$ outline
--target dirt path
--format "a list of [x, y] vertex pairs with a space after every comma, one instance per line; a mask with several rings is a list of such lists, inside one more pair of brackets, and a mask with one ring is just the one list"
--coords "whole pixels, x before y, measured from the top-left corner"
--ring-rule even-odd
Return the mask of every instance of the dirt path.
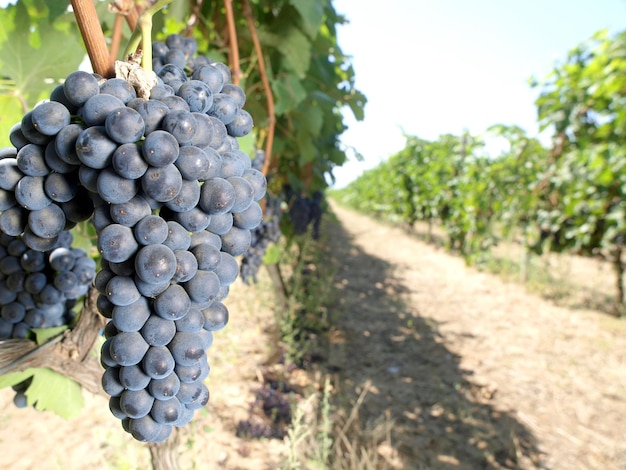
[[425, 244], [397, 228], [388, 227], [333, 205], [340, 224], [331, 226], [331, 254], [339, 269], [336, 282], [339, 289], [336, 326], [328, 360], [338, 369], [342, 393], [355, 397], [367, 389], [359, 412], [363, 427], [372, 429], [384, 422], [392, 423], [390, 467], [416, 469], [548, 468], [626, 470], [626, 324], [598, 312], [560, 308], [526, 292], [523, 286], [503, 283], [499, 278], [467, 267], [462, 260]]
[[[375, 468], [463, 470], [513, 468], [626, 470], [626, 401], [626, 321], [618, 321], [597, 312], [559, 308], [528, 293], [519, 285], [505, 284], [496, 277], [467, 268], [460, 259], [437, 250], [402, 232], [333, 206], [341, 224], [327, 223], [329, 238], [328, 255], [336, 268], [337, 304], [330, 310], [335, 320], [326, 362], [320, 365], [333, 372], [338, 401], [346, 404], [348, 412], [359, 396], [363, 399], [353, 409], [361, 424], [361, 440], [373, 442], [379, 458], [376, 467], [359, 466], [357, 470]], [[267, 331], [274, 319], [270, 281], [265, 277], [257, 288], [247, 288], [237, 281], [227, 299], [232, 316], [228, 327], [217, 333], [211, 350], [210, 403], [181, 434], [178, 446], [181, 469], [276, 470], [283, 464], [289, 448], [285, 440], [237, 437], [237, 427], [249, 421], [265, 364], [271, 364], [276, 341]], [[0, 469], [25, 470], [148, 469], [150, 465], [148, 450], [121, 430], [119, 422], [110, 415], [105, 398], [86, 394], [86, 407], [81, 417], [66, 422], [51, 414], [13, 407], [11, 390], [0, 390]], [[340, 464], [339, 470], [353, 470]]]

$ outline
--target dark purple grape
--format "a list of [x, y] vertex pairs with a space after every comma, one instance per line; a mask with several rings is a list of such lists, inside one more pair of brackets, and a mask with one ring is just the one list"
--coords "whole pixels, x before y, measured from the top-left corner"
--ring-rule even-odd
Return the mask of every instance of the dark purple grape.
[[229, 212], [235, 202], [236, 193], [234, 188], [226, 179], [220, 178], [211, 178], [202, 185], [199, 205], [206, 213], [211, 215], [218, 214], [223, 214]]
[[158, 423], [165, 425], [171, 425], [177, 422], [182, 415], [184, 407], [175, 396], [165, 400], [156, 400], [150, 413], [153, 419]]
[[173, 358], [176, 363], [185, 366], [193, 365], [205, 357], [206, 353], [201, 338], [198, 334], [187, 332], [177, 332], [171, 342], [169, 343], [168, 348], [171, 352]]
[[152, 380], [148, 387], [149, 392], [154, 396], [157, 401], [161, 401], [168, 400], [174, 397], [179, 391], [181, 382], [176, 373], [173, 372], [163, 378], [156, 378]]
[[135, 260], [136, 273], [139, 278], [148, 283], [157, 284], [171, 280], [176, 270], [176, 258], [171, 249], [164, 245], [148, 245], [141, 248], [137, 253]]
[[253, 121], [251, 116], [246, 110], [240, 109], [237, 114], [237, 115], [233, 121], [226, 125], [229, 135], [236, 137], [243, 137], [250, 133], [253, 127]]
[[202, 270], [199, 269], [191, 280], [182, 284], [192, 301], [197, 302], [201, 304], [205, 304], [213, 301], [217, 295], [220, 287], [219, 278], [214, 272]]
[[163, 346], [159, 347], [151, 346], [146, 353], [142, 361], [142, 367], [146, 374], [150, 376], [153, 379], [162, 379], [168, 376], [173, 372], [176, 363], [172, 354], [168, 348]]
[[104, 126], [107, 116], [119, 108], [125, 108], [125, 105], [122, 100], [112, 95], [106, 94], [99, 94], [94, 96], [93, 96], [86, 101], [80, 110], [80, 114], [84, 122], [88, 126]]
[[176, 332], [176, 327], [173, 321], [164, 319], [156, 315], [151, 315], [145, 323], [141, 330], [142, 336], [149, 345], [156, 347], [163, 347], [170, 343]]
[[143, 118], [136, 110], [126, 107], [122, 107], [114, 110], [107, 115], [104, 124], [107, 133], [112, 140], [120, 144], [132, 143], [140, 140], [144, 133], [145, 125]]
[[111, 204], [109, 209], [112, 220], [119, 224], [129, 227], [132, 227], [141, 219], [151, 214], [151, 210], [150, 206], [144, 197], [140, 196], [136, 196], [127, 202], [119, 204]]
[[212, 108], [213, 102], [213, 93], [207, 84], [202, 81], [193, 79], [183, 83], [178, 90], [176, 94], [185, 100], [188, 104], [191, 112], [207, 113]]
[[134, 237], [132, 231], [129, 227], [119, 224], [113, 224], [104, 228], [99, 234], [97, 243], [99, 251], [104, 259], [108, 261], [119, 262], [125, 261], [135, 254], [139, 246]]
[[27, 144], [19, 150], [15, 161], [19, 170], [23, 175], [34, 176], [45, 176], [49, 174], [50, 170], [45, 162], [45, 149], [41, 146], [33, 144]]
[[118, 78], [109, 78], [100, 85], [100, 93], [112, 95], [116, 97], [126, 104], [137, 97], [136, 91], [130, 83], [125, 80]]
[[153, 303], [154, 313], [167, 320], [171, 320], [172, 321], [181, 319], [188, 313], [191, 307], [191, 300], [183, 287], [178, 284], [171, 284], [166, 290], [157, 296]]
[[240, 108], [238, 106], [234, 98], [229, 95], [222, 93], [216, 93], [213, 98], [213, 103], [210, 109], [209, 114], [216, 117], [226, 125], [227, 125], [234, 121], [238, 114]]
[[171, 164], [175, 162], [179, 155], [179, 146], [175, 136], [164, 130], [156, 130], [148, 135], [142, 145], [142, 154], [145, 160], [150, 166], [160, 168]]
[[117, 174], [124, 178], [131, 179], [138, 179], [144, 175], [149, 166], [143, 157], [141, 147], [134, 143], [128, 143], [119, 146], [113, 153], [111, 163]]
[[192, 139], [198, 128], [198, 123], [193, 115], [190, 111], [182, 110], [176, 110], [168, 112], [162, 122], [162, 128], [174, 136], [179, 144], [183, 145], [191, 143]]
[[182, 176], [174, 164], [170, 164], [161, 168], [153, 167], [149, 167], [145, 174], [141, 177], [142, 188], [147, 195], [156, 201], [161, 202], [166, 202], [175, 198], [182, 188]]
[[134, 226], [133, 231], [135, 238], [140, 245], [160, 244], [164, 242], [169, 232], [169, 229], [166, 221], [157, 215], [148, 215], [143, 218]]
[[109, 167], [102, 170], [99, 175], [96, 183], [98, 191], [98, 195], [105, 201], [111, 204], [120, 204], [128, 202], [136, 196], [139, 190], [140, 186], [139, 180], [133, 179], [129, 179], [119, 175], [113, 168]]
[[136, 419], [146, 416], [150, 411], [155, 400], [146, 389], [134, 390], [127, 389], [120, 394], [120, 408], [125, 415], [131, 418]]
[[118, 144], [109, 138], [107, 134], [104, 126], [94, 126], [86, 129], [80, 133], [76, 141], [76, 149], [79, 160], [85, 165], [91, 168], [98, 169], [102, 169], [110, 165], [112, 156], [117, 148]]
[[120, 332], [112, 338], [109, 349], [111, 358], [116, 361], [119, 365], [128, 366], [138, 364], [143, 358], [150, 346], [143, 338], [139, 332]]
[[82, 71], [76, 71], [67, 76], [63, 85], [64, 94], [68, 101], [75, 106], [81, 106], [91, 97], [99, 93], [99, 86], [98, 81], [93, 74]]
[[35, 129], [44, 135], [53, 136], [55, 135], [66, 126], [70, 124], [71, 117], [69, 111], [63, 104], [53, 101], [49, 101], [40, 104], [32, 110], [31, 120]]

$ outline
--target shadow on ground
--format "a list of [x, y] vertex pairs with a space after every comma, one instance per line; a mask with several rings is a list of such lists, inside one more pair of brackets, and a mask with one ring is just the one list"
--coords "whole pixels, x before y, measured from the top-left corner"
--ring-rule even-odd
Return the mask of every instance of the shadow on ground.
[[[358, 411], [361, 439], [370, 431], [387, 426], [388, 434], [379, 438], [379, 451], [386, 459], [386, 468], [421, 469], [488, 469], [540, 467], [540, 457], [532, 433], [508, 413], [495, 409], [490, 402], [494, 392], [488, 384], [472, 383], [472, 371], [459, 369], [459, 358], [448, 350], [435, 322], [422, 317], [415, 307], [404, 305], [399, 298], [407, 288], [394, 278], [391, 265], [360, 250], [340, 223], [331, 221], [330, 213], [326, 223], [329, 243], [326, 255], [337, 269], [335, 280], [337, 295], [331, 308], [333, 329], [329, 335], [327, 368], [335, 374], [339, 400], [343, 397], [345, 401], [342, 405], [349, 413], [351, 408]], [[391, 447], [391, 452], [381, 445], [386, 438]], [[362, 403], [353, 407], [358, 396], [363, 398]]]

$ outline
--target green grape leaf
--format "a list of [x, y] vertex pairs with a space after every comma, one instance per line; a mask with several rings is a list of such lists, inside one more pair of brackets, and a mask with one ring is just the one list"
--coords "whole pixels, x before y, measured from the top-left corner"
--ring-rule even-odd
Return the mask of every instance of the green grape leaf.
[[324, 120], [324, 114], [323, 110], [319, 107], [313, 105], [311, 106], [307, 106], [306, 110], [299, 115], [299, 120], [304, 128], [313, 136], [318, 135], [321, 131]]
[[253, 158], [254, 156], [256, 137], [256, 133], [252, 132], [243, 137], [238, 138], [239, 148], [249, 156]]
[[68, 329], [67, 325], [51, 328], [35, 328], [31, 329], [35, 334], [35, 340], [38, 345], [41, 345], [64, 331]]
[[311, 43], [303, 33], [293, 26], [287, 30], [281, 38], [281, 40], [277, 45], [278, 50], [282, 53], [286, 61], [286, 65], [301, 79], [305, 76], [310, 64], [311, 52]]
[[296, 108], [305, 98], [307, 93], [305, 89], [302, 85], [298, 77], [290, 74], [274, 81], [272, 85], [272, 89], [276, 99], [275, 112], [278, 116]]
[[3, 388], [15, 385], [22, 382], [32, 376], [34, 369], [25, 369], [27, 370], [17, 372], [13, 372], [2, 375], [0, 375], [0, 389]]
[[271, 244], [267, 249], [263, 258], [263, 263], [267, 265], [271, 264], [275, 264], [279, 262], [281, 257], [281, 251], [280, 247], [276, 244]]
[[358, 121], [362, 121], [364, 118], [364, 108], [367, 101], [366, 96], [357, 90], [353, 90], [349, 95], [347, 99], [345, 104], [347, 104], [351, 110], [353, 114]]
[[82, 41], [76, 41], [73, 33], [67, 30], [63, 31], [54, 24], [49, 23], [47, 18], [38, 19], [35, 25], [31, 25], [31, 19], [26, 8], [21, 1], [16, 4], [0, 10], [0, 44], [0, 68], [4, 77], [9, 77], [16, 83], [18, 94], [23, 97], [31, 104], [46, 96], [55, 81], [66, 76], [77, 68], [84, 56]]
[[25, 112], [22, 106], [22, 103], [18, 96], [11, 94], [2, 94], [0, 91], [0, 148], [4, 147], [11, 146], [9, 138], [9, 132], [12, 127], [21, 120], [22, 117]]
[[68, 5], [68, 0], [47, 0], [46, 3], [49, 9], [49, 22], [53, 22], [67, 11]]
[[323, 21], [324, 13], [324, 6], [317, 0], [291, 0], [291, 5], [297, 10], [302, 19], [302, 26], [304, 30], [309, 37], [314, 38], [318, 33]]
[[46, 368], [38, 368], [34, 369], [28, 369], [34, 372], [32, 382], [25, 393], [27, 398], [28, 405], [33, 406], [38, 410], [43, 411], [51, 411], [65, 419], [72, 419], [79, 415], [84, 403], [79, 384], [65, 376]]

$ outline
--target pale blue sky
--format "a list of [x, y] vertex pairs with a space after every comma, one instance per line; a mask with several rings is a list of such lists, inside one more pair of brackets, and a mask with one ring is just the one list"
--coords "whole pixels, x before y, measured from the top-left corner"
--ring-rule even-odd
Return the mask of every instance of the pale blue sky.
[[348, 163], [334, 171], [337, 180], [336, 187], [342, 187], [362, 172], [403, 148], [402, 128], [408, 134], [432, 140], [445, 133], [459, 133], [466, 129], [475, 134], [483, 133], [488, 126], [499, 123], [520, 125], [533, 136], [537, 135], [535, 100], [537, 91], [530, 88], [527, 81], [531, 76], [542, 77], [550, 72], [555, 62], [564, 60], [568, 51], [604, 27], [615, 33], [626, 29], [626, 0], [387, 0], [383, 2], [334, 0], [335, 9], [351, 22], [339, 29], [339, 43], [344, 53], [353, 57], [357, 86], [368, 98], [364, 122], [355, 122], [350, 112], [345, 115], [350, 128], [342, 137], [344, 143], [357, 149], [364, 156], [365, 162], [357, 162], [352, 156]]

